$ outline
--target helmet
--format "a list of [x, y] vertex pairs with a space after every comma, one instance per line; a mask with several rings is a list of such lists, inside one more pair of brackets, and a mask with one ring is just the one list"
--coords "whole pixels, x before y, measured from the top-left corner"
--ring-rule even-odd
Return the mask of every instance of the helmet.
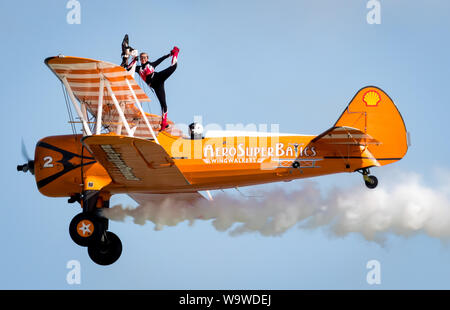
[[191, 138], [192, 139], [202, 139], [203, 130], [203, 126], [199, 123], [191, 123], [189, 126], [189, 135]]

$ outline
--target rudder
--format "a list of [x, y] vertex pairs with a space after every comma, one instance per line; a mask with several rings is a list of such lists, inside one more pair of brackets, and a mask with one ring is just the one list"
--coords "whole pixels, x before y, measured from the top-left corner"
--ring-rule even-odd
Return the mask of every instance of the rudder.
[[407, 131], [402, 117], [391, 98], [381, 89], [373, 86], [365, 87], [358, 91], [335, 124], [334, 127], [350, 127], [355, 128], [381, 142], [380, 143], [367, 146], [370, 152], [382, 166], [402, 159], [408, 150]]

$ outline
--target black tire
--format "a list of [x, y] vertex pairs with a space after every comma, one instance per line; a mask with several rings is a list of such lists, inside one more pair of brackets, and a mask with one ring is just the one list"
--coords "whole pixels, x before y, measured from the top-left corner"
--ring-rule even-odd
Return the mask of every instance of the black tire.
[[374, 176], [371, 175], [367, 177], [371, 180], [369, 181], [365, 181], [366, 186], [370, 189], [373, 189], [377, 187], [378, 183], [378, 179]]
[[90, 258], [97, 264], [105, 266], [110, 265], [117, 261], [121, 255], [122, 251], [122, 245], [121, 241], [117, 235], [109, 231], [107, 231], [102, 241], [100, 241], [93, 243], [88, 246], [88, 253]]
[[[104, 225], [103, 221], [99, 217], [94, 214], [84, 212], [86, 213], [80, 213], [73, 218], [69, 226], [69, 233], [73, 241], [78, 245], [85, 247], [94, 242], [99, 241], [103, 233], [104, 229]], [[85, 228], [85, 230], [82, 229]]]

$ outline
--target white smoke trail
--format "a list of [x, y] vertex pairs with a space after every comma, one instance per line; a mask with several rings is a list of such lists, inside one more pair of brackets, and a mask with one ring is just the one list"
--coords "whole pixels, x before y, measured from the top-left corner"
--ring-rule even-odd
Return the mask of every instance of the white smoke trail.
[[381, 184], [376, 190], [370, 190], [361, 184], [347, 188], [335, 188], [323, 196], [317, 184], [309, 182], [299, 184], [302, 188], [289, 193], [279, 188], [263, 194], [265, 198], [236, 198], [223, 194], [216, 196], [213, 202], [201, 201], [190, 206], [168, 199], [159, 204], [148, 203], [134, 208], [118, 205], [104, 211], [104, 215], [111, 220], [123, 221], [127, 216], [131, 216], [135, 223], [143, 225], [149, 220], [155, 224], [155, 229], [161, 229], [165, 226], [173, 226], [186, 220], [192, 223], [197, 219], [211, 220], [214, 227], [220, 231], [227, 231], [234, 236], [246, 233], [257, 232], [265, 236], [276, 236], [282, 234], [295, 225], [303, 229], [327, 228], [333, 236], [344, 236], [351, 233], [359, 233], [367, 240], [382, 243], [388, 233], [404, 236], [409, 236], [420, 233], [443, 240], [450, 240], [450, 178], [446, 177], [440, 188], [431, 188], [424, 185], [418, 175], [409, 174], [387, 184]]

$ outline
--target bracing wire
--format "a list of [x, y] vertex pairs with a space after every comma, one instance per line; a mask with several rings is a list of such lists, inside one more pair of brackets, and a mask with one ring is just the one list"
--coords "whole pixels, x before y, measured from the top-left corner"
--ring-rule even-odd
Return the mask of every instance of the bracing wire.
[[74, 135], [76, 135], [76, 131], [73, 114], [70, 106], [69, 101], [68, 95], [66, 91], [62, 82], [61, 83], [66, 106], [68, 112], [69, 120], [73, 134]]
[[[153, 94], [155, 94], [154, 93], [153, 89], [146, 84], [142, 79], [138, 79], [139, 86], [141, 87], [141, 88], [146, 94], [149, 98], [151, 97], [148, 90], [149, 89], [151, 90]], [[151, 115], [152, 114], [151, 109], [150, 102], [147, 101], [147, 105], [148, 111]]]

